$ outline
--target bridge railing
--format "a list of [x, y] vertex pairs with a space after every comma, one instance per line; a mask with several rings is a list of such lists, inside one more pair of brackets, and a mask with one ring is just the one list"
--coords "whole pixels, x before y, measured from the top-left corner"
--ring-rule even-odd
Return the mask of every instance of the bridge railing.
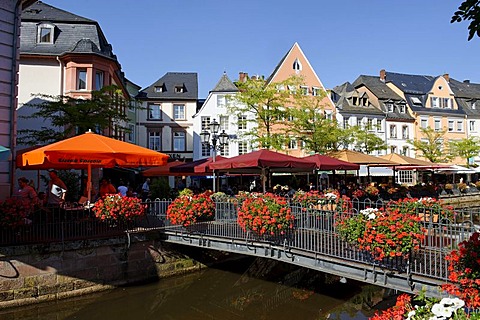
[[[149, 215], [158, 221], [162, 221], [161, 225], [170, 230], [181, 233], [199, 234], [203, 236], [250, 241], [263, 242], [267, 244], [281, 246], [302, 251], [308, 254], [328, 256], [355, 262], [374, 264], [391, 269], [404, 271], [408, 268], [410, 273], [441, 279], [447, 279], [447, 267], [445, 257], [451, 250], [456, 248], [460, 242], [468, 239], [473, 232], [480, 231], [480, 210], [474, 208], [455, 210], [453, 214], [446, 215], [442, 212], [437, 212], [427, 209], [415, 209], [422, 218], [422, 223], [426, 230], [425, 239], [422, 244], [420, 251], [414, 254], [412, 258], [407, 261], [401, 258], [387, 259], [383, 261], [376, 261], [369, 255], [348, 244], [339, 237], [336, 226], [339, 215], [344, 214], [335, 206], [324, 206], [320, 208], [305, 208], [297, 203], [290, 203], [295, 219], [295, 226], [293, 230], [285, 235], [269, 236], [259, 236], [252, 232], [242, 230], [237, 223], [237, 205], [229, 202], [216, 202], [216, 209], [215, 220], [210, 222], [202, 222], [187, 228], [177, 225], [171, 225], [166, 217], [167, 200], [152, 201], [150, 206]], [[358, 214], [363, 209], [369, 207], [383, 207], [387, 204], [381, 200], [373, 201], [361, 201], [354, 199], [350, 205], [351, 211], [347, 214]]]

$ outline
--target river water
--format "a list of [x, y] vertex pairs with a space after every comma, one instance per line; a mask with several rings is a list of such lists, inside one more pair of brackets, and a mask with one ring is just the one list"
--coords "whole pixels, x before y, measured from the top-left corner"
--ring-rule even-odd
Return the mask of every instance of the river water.
[[87, 320], [115, 320], [132, 319], [151, 320], [155, 319], [176, 320], [217, 319], [221, 320], [292, 319], [322, 319], [361, 320], [366, 319], [374, 313], [374, 305], [381, 301], [384, 290], [378, 287], [351, 282], [341, 283], [338, 277], [327, 276], [315, 271], [264, 259], [247, 259], [247, 261], [235, 262], [189, 274], [161, 280], [155, 283], [126, 287], [78, 298], [9, 310], [0, 311], [0, 320], [62, 320], [66, 319]]

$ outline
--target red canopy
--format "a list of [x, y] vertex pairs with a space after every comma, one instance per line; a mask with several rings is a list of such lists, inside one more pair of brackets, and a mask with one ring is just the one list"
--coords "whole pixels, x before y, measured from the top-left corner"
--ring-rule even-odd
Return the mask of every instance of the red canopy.
[[344, 161], [331, 157], [324, 155], [317, 154], [309, 156], [303, 158], [311, 161], [315, 161], [318, 170], [359, 170], [360, 165]]
[[153, 167], [143, 171], [142, 174], [143, 176], [148, 177], [162, 176], [166, 176], [175, 175], [170, 172], [170, 168], [184, 164], [186, 163], [182, 161], [174, 160], [176, 161], [168, 162], [165, 166]]
[[[175, 172], [192, 173], [191, 175], [201, 173], [213, 173], [211, 172], [213, 171], [209, 170], [208, 165], [213, 162], [213, 158], [211, 156], [210, 158], [206, 158], [197, 160], [195, 161], [189, 162], [170, 168], [170, 172], [175, 173]], [[220, 161], [226, 159], [225, 157], [220, 156], [216, 156], [216, 161]]]
[[253, 152], [222, 160], [209, 164], [210, 169], [230, 171], [235, 172], [229, 169], [263, 169], [268, 168], [272, 171], [285, 172], [292, 172], [311, 171], [315, 169], [316, 165], [315, 161], [295, 157], [280, 153], [264, 149], [261, 149]]

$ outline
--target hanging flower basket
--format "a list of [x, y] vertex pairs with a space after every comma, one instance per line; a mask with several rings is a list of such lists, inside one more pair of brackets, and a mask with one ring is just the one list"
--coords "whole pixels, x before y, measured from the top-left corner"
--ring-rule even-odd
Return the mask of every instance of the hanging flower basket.
[[289, 231], [293, 229], [294, 225], [294, 217], [287, 201], [285, 198], [271, 193], [261, 194], [254, 193], [248, 195], [243, 201], [238, 211], [238, 215], [237, 222], [244, 231], [251, 231], [260, 236], [266, 235], [271, 236], [285, 235]]
[[215, 204], [211, 197], [213, 193], [210, 190], [203, 193], [195, 195], [182, 195], [176, 198], [169, 206], [167, 210], [167, 217], [172, 224], [187, 227], [199, 222], [212, 221], [215, 216]]

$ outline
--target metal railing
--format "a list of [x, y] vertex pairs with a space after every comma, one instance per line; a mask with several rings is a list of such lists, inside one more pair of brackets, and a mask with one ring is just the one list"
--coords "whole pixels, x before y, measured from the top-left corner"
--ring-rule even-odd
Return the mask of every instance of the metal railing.
[[[187, 228], [180, 225], [172, 225], [166, 217], [167, 209], [172, 200], [168, 199], [157, 199], [145, 202], [147, 206], [147, 213], [145, 218], [137, 220], [132, 224], [108, 223], [95, 219], [89, 210], [55, 210], [47, 213], [41, 213], [28, 224], [12, 228], [0, 230], [0, 246], [65, 241], [69, 240], [88, 239], [121, 235], [127, 232], [143, 232], [151, 230], [163, 230], [180, 234], [195, 234], [219, 239], [240, 240], [246, 243], [257, 242], [293, 249], [306, 255], [314, 256], [319, 255], [341, 259], [345, 261], [374, 264], [391, 269], [403, 271], [407, 268], [410, 273], [438, 279], [447, 279], [446, 255], [462, 241], [467, 240], [473, 232], [480, 231], [480, 208], [457, 209], [454, 214], [447, 216], [427, 210], [418, 210], [417, 213], [423, 217], [422, 222], [426, 230], [425, 238], [419, 251], [408, 261], [399, 258], [391, 260], [376, 261], [367, 254], [351, 246], [339, 237], [336, 226], [338, 217], [343, 214], [338, 206], [324, 206], [320, 208], [306, 208], [296, 203], [290, 203], [295, 219], [294, 229], [285, 235], [267, 236], [259, 236], [249, 231], [243, 231], [237, 223], [237, 204], [233, 202], [216, 202], [215, 220], [207, 222], [201, 222]], [[369, 207], [383, 207], [387, 204], [380, 200], [373, 202], [354, 199], [351, 204], [352, 210], [349, 214], [358, 214], [360, 210]]]

